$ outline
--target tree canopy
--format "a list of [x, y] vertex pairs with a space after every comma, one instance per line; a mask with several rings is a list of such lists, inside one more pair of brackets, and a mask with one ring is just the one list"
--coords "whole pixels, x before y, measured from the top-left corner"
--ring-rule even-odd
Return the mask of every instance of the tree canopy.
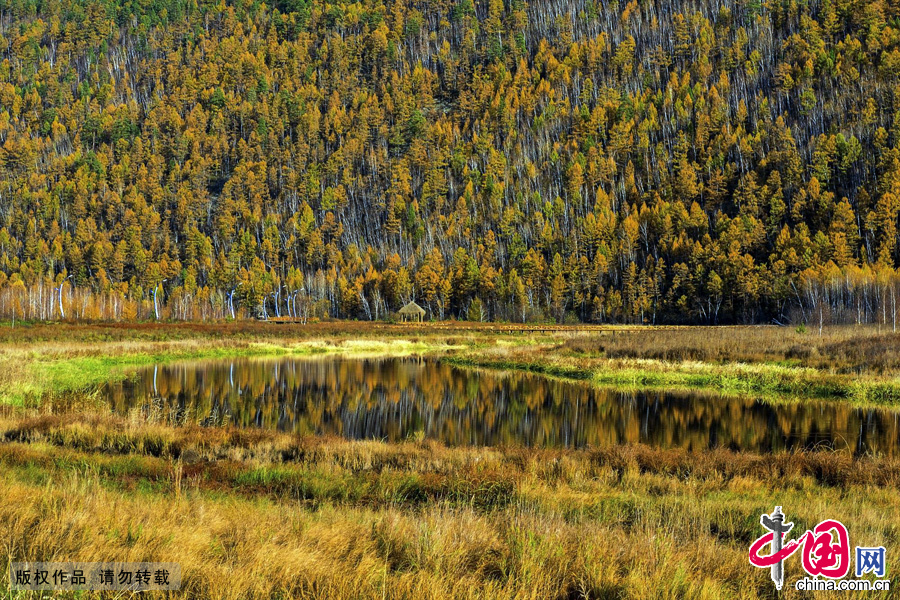
[[33, 318], [216, 318], [254, 314], [378, 319], [416, 299], [435, 318], [643, 322], [782, 322], [791, 318], [895, 321], [900, 185], [900, 5], [879, 0], [743, 1], [455, 0], [322, 0], [0, 0], [0, 314]]

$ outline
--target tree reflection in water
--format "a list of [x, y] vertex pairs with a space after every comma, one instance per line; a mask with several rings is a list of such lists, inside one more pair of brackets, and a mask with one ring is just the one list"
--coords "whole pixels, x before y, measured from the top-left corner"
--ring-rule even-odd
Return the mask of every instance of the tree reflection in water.
[[160, 409], [167, 418], [199, 422], [204, 425], [234, 424], [239, 426], [272, 428], [302, 434], [333, 434], [347, 437], [399, 441], [419, 434], [454, 445], [524, 445], [577, 447], [639, 442], [658, 447], [698, 449], [720, 447], [761, 452], [819, 447], [894, 455], [900, 441], [897, 411], [853, 408], [845, 403], [805, 401], [789, 404], [771, 404], [747, 397], [725, 397], [702, 393], [608, 390], [581, 383], [559, 381], [528, 373], [461, 369], [430, 359], [408, 358], [372, 359], [289, 359], [273, 360], [246, 359], [165, 365], [139, 372], [135, 378], [108, 386], [109, 401], [115, 411]]

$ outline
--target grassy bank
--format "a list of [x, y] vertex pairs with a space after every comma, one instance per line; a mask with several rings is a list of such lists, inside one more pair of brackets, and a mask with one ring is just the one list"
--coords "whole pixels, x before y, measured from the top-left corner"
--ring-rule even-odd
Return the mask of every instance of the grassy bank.
[[520, 369], [552, 376], [591, 381], [599, 385], [624, 388], [702, 389], [735, 394], [749, 394], [780, 401], [810, 398], [826, 398], [850, 401], [860, 405], [900, 405], [900, 335], [871, 328], [832, 328], [819, 335], [772, 327], [670, 328], [576, 328], [534, 332], [528, 328], [496, 330], [492, 326], [463, 323], [427, 324], [404, 327], [376, 326], [364, 323], [323, 323], [305, 326], [279, 326], [256, 322], [223, 324], [45, 325], [13, 329], [0, 327], [0, 405], [35, 406], [52, 397], [76, 392], [83, 398], [100, 383], [124, 377], [136, 367], [179, 360], [246, 356], [309, 355], [336, 353], [359, 356], [387, 356], [438, 353], [453, 364], [504, 369]]
[[[760, 534], [759, 514], [781, 503], [800, 531], [828, 517], [841, 518], [859, 544], [896, 546], [900, 516], [900, 464], [894, 459], [855, 459], [839, 453], [805, 453], [764, 456], [720, 450], [696, 453], [631, 446], [578, 451], [448, 448], [431, 442], [395, 444], [304, 438], [256, 430], [178, 428], [117, 417], [73, 414], [0, 420], [0, 493], [0, 528], [5, 555], [0, 561], [30, 559], [173, 561], [183, 564], [185, 597], [202, 598], [776, 598], [768, 573], [747, 565], [747, 547]], [[800, 576], [799, 558], [786, 566], [789, 582]], [[802, 597], [788, 588], [779, 598]]]
[[[60, 326], [0, 331], [0, 459], [0, 573], [14, 560], [167, 561], [183, 565], [185, 598], [699, 598], [711, 600], [803, 597], [789, 587], [777, 596], [767, 571], [754, 569], [747, 562], [748, 545], [762, 533], [758, 516], [780, 503], [800, 532], [826, 518], [841, 519], [855, 544], [893, 548], [900, 542], [900, 461], [891, 454], [857, 457], [830, 451], [761, 455], [720, 449], [694, 452], [625, 445], [571, 450], [449, 447], [425, 440], [392, 444], [294, 436], [256, 428], [170, 426], [151, 411], [114, 416], [93, 407], [91, 389], [143, 365], [186, 359], [340, 353], [359, 357], [434, 353], [455, 364], [524, 370], [618, 387], [699, 388], [798, 401], [818, 396], [859, 403], [892, 403], [895, 398], [895, 336], [873, 330], [828, 329], [821, 338], [777, 328], [529, 330], [499, 332], [457, 325], [384, 328], [345, 323], [277, 327], [253, 323], [220, 325]], [[799, 556], [787, 565], [788, 583], [801, 576]], [[40, 595], [11, 594], [0, 579], [0, 597], [36, 598]], [[57, 412], [54, 398], [82, 399]]]
[[777, 401], [788, 401], [806, 398], [847, 400], [862, 405], [892, 405], [900, 402], [900, 383], [873, 378], [866, 381], [859, 381], [854, 378], [830, 375], [810, 368], [763, 364], [727, 364], [723, 365], [695, 362], [669, 363], [661, 361], [636, 359], [612, 359], [576, 360], [537, 352], [498, 356], [485, 353], [472, 353], [446, 357], [444, 361], [461, 367], [479, 367], [507, 370], [521, 370], [559, 378], [588, 381], [597, 385], [625, 389], [712, 390], [728, 394], [754, 395]]
[[813, 398], [841, 400], [864, 406], [900, 406], [900, 364], [896, 355], [900, 346], [900, 335], [869, 329], [836, 328], [824, 336], [804, 334], [782, 328], [724, 328], [691, 328], [647, 329], [560, 334], [550, 341], [526, 346], [496, 346], [462, 350], [444, 358], [447, 362], [460, 366], [472, 366], [508, 370], [515, 369], [568, 379], [588, 381], [598, 385], [627, 389], [711, 390], [727, 394], [752, 395], [775, 401], [793, 401]]
[[330, 354], [360, 357], [383, 356], [403, 356], [441, 352], [458, 348], [439, 340], [417, 341], [402, 339], [294, 339], [290, 338], [256, 341], [250, 339], [213, 337], [168, 341], [138, 341], [89, 343], [80, 341], [9, 346], [0, 349], [0, 404], [23, 407], [36, 406], [55, 397], [76, 392], [87, 398], [101, 384], [123, 378], [136, 368], [180, 360], [194, 360], [237, 357], [295, 356], [318, 356]]

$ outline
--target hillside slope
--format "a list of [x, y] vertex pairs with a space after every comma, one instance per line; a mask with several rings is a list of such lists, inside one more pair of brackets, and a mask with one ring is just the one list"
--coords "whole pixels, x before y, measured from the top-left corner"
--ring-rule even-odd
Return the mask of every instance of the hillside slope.
[[34, 318], [209, 318], [254, 314], [380, 318], [414, 298], [436, 318], [657, 322], [892, 321], [896, 314], [900, 180], [900, 6], [878, 0], [796, 2], [657, 0], [623, 3], [582, 0], [412, 1], [339, 3], [292, 0], [262, 2], [0, 0], [0, 315]]

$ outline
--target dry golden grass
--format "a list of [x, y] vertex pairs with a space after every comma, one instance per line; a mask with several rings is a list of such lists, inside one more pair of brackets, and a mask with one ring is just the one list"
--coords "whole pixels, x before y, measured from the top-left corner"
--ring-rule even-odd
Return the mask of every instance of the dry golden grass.
[[[545, 465], [547, 475], [559, 470], [574, 457], [621, 474], [628, 470], [681, 477], [752, 477], [759, 480], [809, 478], [827, 486], [872, 485], [880, 487], [900, 487], [900, 458], [865, 456], [855, 457], [843, 452], [801, 452], [764, 455], [717, 449], [697, 454], [683, 449], [659, 449], [641, 445], [612, 446], [582, 450], [546, 449], [520, 447], [490, 448], [448, 447], [430, 440], [397, 444], [355, 441], [323, 436], [303, 437], [268, 430], [232, 427], [170, 426], [136, 410], [126, 417], [88, 412], [37, 415], [29, 417], [0, 416], [0, 441], [23, 448], [44, 447], [108, 457], [133, 455], [180, 463], [189, 475], [210, 467], [203, 480], [215, 482], [213, 470], [231, 476], [236, 474], [222, 467], [263, 469], [276, 467], [337, 468], [370, 474], [403, 470], [449, 476], [462, 473], [494, 483], [506, 484], [520, 478], [526, 464]], [[266, 481], [267, 489], [278, 488], [279, 480]], [[432, 476], [430, 483], [440, 482]]]
[[[5, 560], [154, 560], [181, 562], [186, 576], [180, 598], [750, 598], [775, 597], [767, 573], [747, 564], [748, 543], [761, 534], [757, 518], [777, 501], [802, 528], [828, 517], [841, 518], [859, 543], [892, 545], [900, 518], [900, 461], [823, 453], [763, 456], [718, 450], [698, 454], [633, 446], [578, 451], [525, 449], [451, 448], [429, 442], [392, 445], [229, 429], [176, 428], [119, 417], [69, 414], [1, 421], [0, 528]], [[798, 561], [788, 565], [788, 579], [800, 577]], [[801, 597], [789, 589], [784, 598]]]
[[625, 331], [611, 329], [600, 332], [574, 332], [559, 335], [566, 338], [562, 349], [572, 353], [611, 358], [649, 359], [670, 362], [692, 361], [714, 363], [759, 363], [786, 362], [834, 373], [875, 374], [896, 373], [900, 367], [900, 334], [876, 325], [860, 326], [837, 326], [824, 328], [821, 335], [811, 329], [803, 332], [787, 327], [759, 326], [687, 327], [665, 328], [635, 328]]
[[[183, 357], [283, 351], [299, 346], [360, 351], [445, 350], [451, 345], [463, 359], [601, 381], [605, 375], [635, 382], [720, 387], [752, 384], [775, 390], [813, 384], [842, 391], [855, 381], [854, 368], [878, 385], [895, 377], [893, 337], [873, 330], [827, 329], [823, 336], [778, 328], [644, 329], [507, 334], [427, 327], [387, 332], [358, 324], [320, 324], [309, 329], [253, 324], [237, 325], [31, 328], [25, 333], [0, 332], [0, 390], [22, 385], [44, 394], [33, 408], [0, 408], [0, 570], [13, 560], [180, 561], [186, 577], [179, 598], [801, 598], [790, 588], [777, 597], [766, 572], [749, 566], [747, 547], [760, 534], [759, 515], [780, 503], [800, 530], [827, 518], [839, 518], [850, 528], [852, 542], [894, 548], [900, 539], [900, 460], [815, 451], [769, 456], [720, 450], [695, 452], [623, 446], [566, 451], [517, 448], [450, 448], [431, 442], [389, 444], [291, 436], [268, 431], [171, 426], [136, 412], [126, 416], [109, 416], [78, 390], [132, 364]], [[787, 573], [789, 583], [800, 576], [799, 562], [791, 559]]]

